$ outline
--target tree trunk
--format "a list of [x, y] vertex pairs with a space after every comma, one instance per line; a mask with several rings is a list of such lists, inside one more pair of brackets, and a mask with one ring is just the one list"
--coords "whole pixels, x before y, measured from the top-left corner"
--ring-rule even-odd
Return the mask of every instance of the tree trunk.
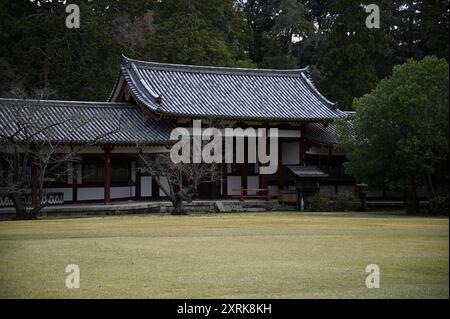
[[407, 209], [407, 213], [410, 214], [418, 214], [419, 212], [419, 203], [417, 195], [417, 186], [416, 177], [412, 175], [408, 177], [408, 194]]
[[187, 214], [183, 204], [183, 201], [176, 201], [178, 202], [174, 203], [174, 208], [172, 212], [172, 215], [185, 215]]
[[174, 208], [171, 214], [174, 215], [187, 215], [187, 213], [184, 207], [183, 198], [181, 195], [182, 194], [177, 193], [172, 200], [172, 205], [173, 203]]
[[437, 210], [436, 204], [435, 200], [437, 196], [436, 190], [431, 173], [428, 172], [425, 177], [426, 184], [428, 192], [428, 198], [429, 206], [428, 204], [429, 213], [434, 214]]
[[38, 214], [42, 209], [45, 205], [41, 204], [39, 204], [39, 205], [34, 208], [33, 208], [29, 211], [28, 212], [28, 219], [37, 219], [38, 215]]
[[436, 188], [433, 181], [433, 178], [430, 172], [428, 172], [425, 177], [427, 188], [428, 192], [429, 200], [436, 197], [437, 196], [436, 192]]
[[25, 199], [21, 196], [18, 194], [13, 194], [12, 197], [16, 213], [15, 219], [21, 220], [25, 220], [29, 219], [29, 218], [26, 207], [26, 199]]

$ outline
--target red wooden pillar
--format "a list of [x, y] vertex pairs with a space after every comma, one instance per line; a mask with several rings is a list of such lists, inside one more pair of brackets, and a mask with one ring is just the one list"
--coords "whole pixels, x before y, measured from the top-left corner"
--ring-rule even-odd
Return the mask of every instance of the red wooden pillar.
[[247, 184], [248, 170], [248, 162], [247, 164], [246, 162], [241, 164], [241, 185], [243, 188], [247, 188]]
[[267, 188], [267, 179], [265, 174], [260, 174], [259, 172], [259, 188]]
[[222, 163], [222, 197], [225, 197], [229, 195], [228, 192], [227, 186], [228, 172], [228, 163]]
[[[259, 188], [263, 189], [268, 188], [268, 178], [266, 174], [261, 174], [260, 166], [259, 168], [258, 166], [259, 182]], [[268, 142], [266, 142], [266, 150], [270, 148], [270, 143]], [[269, 194], [266, 195], [269, 196]]]
[[[244, 163], [241, 164], [241, 188], [243, 189], [247, 189], [248, 187], [248, 182], [247, 184], [248, 176], [248, 142], [244, 137]], [[242, 196], [244, 196], [248, 194], [248, 192], [242, 190]]]
[[38, 169], [37, 164], [35, 160], [34, 159], [31, 163], [31, 191], [32, 207], [37, 207], [38, 205], [38, 197], [37, 192], [38, 194], [38, 177], [37, 179]]
[[110, 197], [111, 177], [111, 148], [104, 148], [105, 155], [104, 156], [104, 205], [108, 205], [110, 202]]

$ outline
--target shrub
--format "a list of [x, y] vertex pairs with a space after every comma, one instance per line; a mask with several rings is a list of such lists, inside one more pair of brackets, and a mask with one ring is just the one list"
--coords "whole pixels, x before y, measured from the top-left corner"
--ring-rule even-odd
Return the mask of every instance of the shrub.
[[335, 202], [335, 210], [338, 211], [347, 211], [356, 210], [357, 208], [357, 204], [355, 203], [356, 199], [353, 193], [351, 192], [346, 191], [344, 192], [340, 192], [336, 195]]
[[322, 212], [326, 211], [330, 211], [330, 194], [327, 192], [323, 191], [319, 191], [319, 192], [312, 196], [310, 200], [310, 207], [311, 211]]

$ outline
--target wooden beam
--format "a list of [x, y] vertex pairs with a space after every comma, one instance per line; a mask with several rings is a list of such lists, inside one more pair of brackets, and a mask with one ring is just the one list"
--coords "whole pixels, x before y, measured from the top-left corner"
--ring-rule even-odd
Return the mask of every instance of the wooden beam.
[[227, 186], [228, 180], [228, 163], [222, 163], [222, 192], [221, 196], [224, 197], [229, 195], [231, 194], [228, 194]]
[[[244, 138], [244, 163], [241, 164], [241, 187], [243, 188], [247, 188], [248, 166], [248, 139]], [[243, 194], [246, 195], [248, 194]]]

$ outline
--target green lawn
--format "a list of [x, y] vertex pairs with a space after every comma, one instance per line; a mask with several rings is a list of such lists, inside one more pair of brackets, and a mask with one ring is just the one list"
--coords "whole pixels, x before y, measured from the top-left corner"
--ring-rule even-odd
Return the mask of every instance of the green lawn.
[[[159, 215], [48, 219], [33, 221], [0, 221], [0, 298], [120, 298], [317, 298], [449, 298], [449, 224], [446, 218], [415, 218], [385, 215], [281, 213], [219, 214], [180, 216]], [[65, 284], [65, 266], [72, 263], [79, 265], [81, 272], [81, 289], [66, 289]], [[365, 285], [365, 267], [369, 264], [379, 264], [381, 275], [381, 289], [368, 289]]]

